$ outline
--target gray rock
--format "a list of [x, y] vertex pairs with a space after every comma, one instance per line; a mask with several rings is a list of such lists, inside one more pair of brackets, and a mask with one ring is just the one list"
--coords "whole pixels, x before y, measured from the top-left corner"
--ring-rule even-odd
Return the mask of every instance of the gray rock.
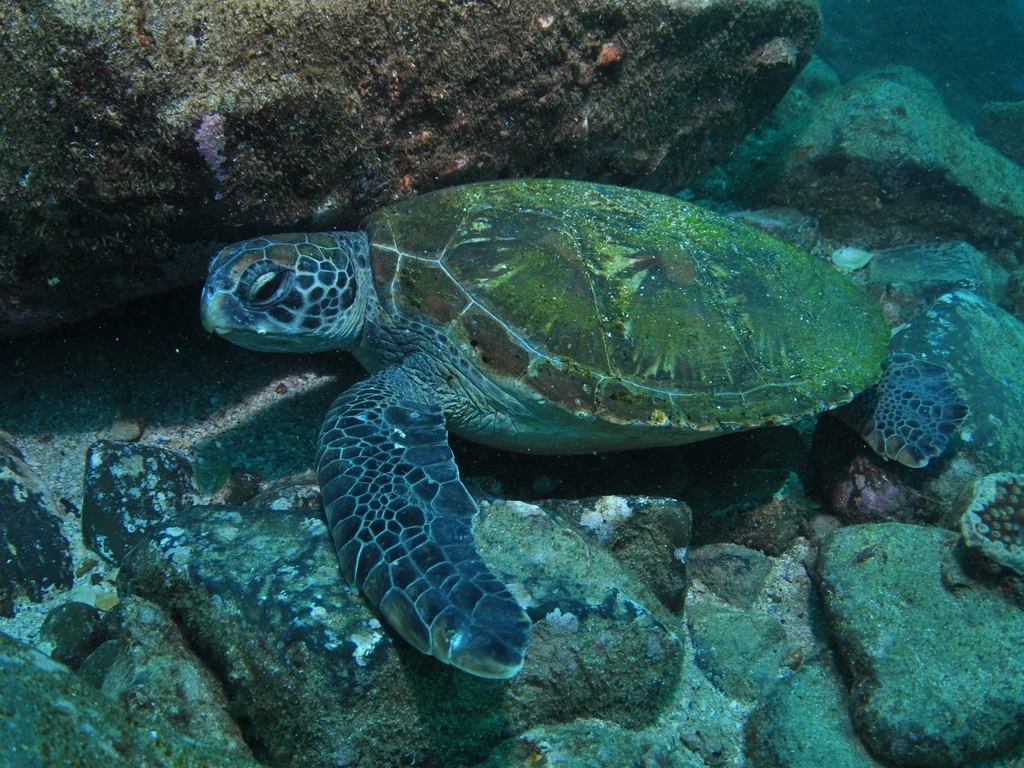
[[762, 768], [879, 768], [883, 765], [871, 757], [853, 729], [848, 710], [848, 697], [840, 676], [826, 658], [803, 664], [793, 675], [781, 680], [759, 703], [757, 708], [748, 720], [745, 729], [747, 754], [753, 765]]
[[893, 523], [846, 527], [829, 537], [819, 556], [817, 578], [827, 621], [850, 677], [852, 721], [863, 740], [876, 758], [906, 766], [952, 767], [1005, 754], [1024, 738], [1024, 611], [999, 593], [964, 576], [959, 563], [958, 536], [943, 529]]
[[724, 600], [740, 608], [749, 608], [761, 594], [772, 564], [767, 556], [760, 552], [737, 545], [725, 543], [708, 545], [693, 548], [688, 555], [692, 576], [698, 579], [713, 592]]
[[983, 105], [975, 117], [975, 132], [980, 139], [1019, 165], [1024, 166], [1024, 100], [1013, 102], [989, 102]]
[[671, 499], [644, 497], [607, 496], [595, 498], [569, 501], [557, 500], [538, 503], [577, 525], [613, 555], [632, 575], [646, 584], [665, 607], [674, 612], [682, 611], [687, 588], [686, 555], [690, 540], [692, 513], [687, 504]]
[[74, 320], [149, 293], [201, 279], [211, 243], [264, 226], [323, 229], [354, 226], [364, 214], [410, 194], [459, 183], [508, 176], [568, 176], [675, 190], [723, 158], [783, 95], [811, 54], [822, 22], [813, 0], [764, 0], [752, 14], [746, 0], [669, 3], [659, 0], [582, 0], [547, 6], [529, 2], [424, 5], [418, 0], [394, 0], [384, 13], [375, 3], [238, 0], [223, 16], [192, 0], [148, 0], [145, 6], [45, 1], [28, 11], [17, 5], [0, 4], [7, 56], [0, 65], [6, 97], [0, 105], [1, 196], [5, 201], [5, 258], [0, 277], [0, 333], [16, 333]]
[[102, 616], [97, 608], [84, 602], [70, 601], [59, 605], [48, 612], [39, 631], [36, 647], [56, 661], [74, 669], [106, 639], [106, 631], [102, 623]]
[[704, 605], [690, 607], [686, 613], [697, 664], [717, 687], [729, 696], [740, 700], [754, 701], [773, 686], [783, 673], [789, 671], [786, 665], [789, 647], [786, 633], [776, 619], [755, 613]]
[[141, 765], [156, 768], [258, 768], [259, 764], [241, 754], [230, 754], [198, 744], [162, 727], [138, 728], [128, 722], [122, 710], [99, 691], [79, 679], [68, 668], [0, 633], [0, 713], [4, 726], [0, 731], [0, 749], [4, 765], [13, 768], [44, 766], [103, 766], [107, 768], [136, 768]]
[[120, 563], [129, 550], [144, 539], [152, 527], [178, 513], [192, 502], [192, 469], [188, 461], [175, 452], [162, 448], [134, 443], [118, 443], [102, 440], [91, 445], [86, 457], [85, 492], [82, 509], [82, 532], [86, 544], [100, 555], [114, 563]]
[[1004, 268], [985, 254], [963, 241], [918, 244], [878, 250], [867, 267], [867, 283], [869, 292], [885, 307], [892, 326], [907, 322], [929, 307], [942, 295], [960, 290], [976, 293], [997, 304], [1006, 301], [1010, 275]]
[[106, 632], [113, 640], [106, 643], [100, 659], [90, 665], [89, 680], [112, 700], [125, 706], [128, 719], [140, 729], [161, 728], [172, 730], [201, 744], [228, 754], [251, 757], [238, 725], [229, 715], [227, 698], [219, 682], [188, 646], [180, 630], [163, 609], [142, 599], [127, 596], [104, 619]]
[[34, 602], [41, 602], [44, 591], [52, 588], [66, 589], [72, 585], [73, 577], [69, 543], [62, 532], [59, 512], [43, 482], [26, 463], [22, 455], [8, 438], [0, 432], [0, 551], [4, 552], [0, 560], [0, 615], [14, 616], [14, 600], [22, 596]]
[[[247, 733], [276, 765], [331, 766], [383, 766], [422, 762], [446, 764], [478, 762], [504, 738], [540, 724], [593, 716], [631, 729], [650, 723], [667, 703], [679, 674], [683, 654], [677, 637], [631, 595], [649, 594], [598, 547], [591, 546], [570, 527], [535, 506], [514, 502], [483, 505], [474, 530], [487, 565], [518, 595], [536, 621], [524, 669], [510, 681], [490, 681], [472, 677], [422, 655], [392, 635], [342, 581], [325, 525], [315, 511], [282, 512], [243, 508], [193, 508], [164, 523], [147, 543], [130, 554], [121, 570], [121, 593], [144, 596], [180, 617], [188, 640], [226, 684], [234, 711], [248, 723]], [[670, 619], [653, 595], [648, 602]]]
[[[701, 545], [719, 542], [734, 542], [753, 547], [767, 546], [777, 552], [785, 550], [793, 540], [786, 532], [791, 527], [778, 518], [779, 509], [765, 509], [784, 496], [795, 502], [803, 490], [797, 474], [809, 459], [809, 446], [796, 426], [757, 429], [700, 443], [700, 467], [680, 494], [693, 510], [693, 544]], [[797, 519], [802, 515], [793, 504]], [[766, 526], [776, 529], [767, 535]]]

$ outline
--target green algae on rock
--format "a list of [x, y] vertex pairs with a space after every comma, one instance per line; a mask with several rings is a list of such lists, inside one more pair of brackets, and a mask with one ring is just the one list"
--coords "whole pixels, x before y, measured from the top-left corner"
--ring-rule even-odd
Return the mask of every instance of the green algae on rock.
[[336, 556], [319, 512], [217, 507], [193, 508], [164, 523], [151, 539], [131, 553], [121, 571], [119, 589], [126, 595], [142, 596], [180, 617], [186, 638], [225, 684], [236, 715], [246, 720], [248, 736], [277, 764], [332, 768], [342, 762], [355, 768], [425, 762], [448, 765], [477, 763], [502, 740], [534, 726], [591, 716], [632, 729], [653, 724], [671, 698], [683, 664], [681, 643], [658, 617], [670, 614], [606, 553], [536, 506], [512, 502], [489, 504], [475, 522], [481, 551], [487, 563], [521, 597], [536, 620], [533, 650], [522, 671], [511, 681], [483, 680], [436, 663], [399, 640], [338, 577]]
[[825, 542], [818, 559], [817, 580], [829, 626], [836, 640], [839, 655], [850, 676], [851, 713], [855, 728], [875, 757], [898, 765], [955, 766], [1004, 755], [1024, 738], [1024, 691], [1019, 674], [1024, 667], [1024, 612], [999, 592], [969, 578], [963, 570], [958, 535], [943, 529], [894, 523], [849, 526], [838, 530]]
[[140, 728], [130, 723], [118, 705], [87, 683], [83, 682], [66, 667], [0, 633], [0, 711], [5, 727], [0, 730], [0, 749], [6, 765], [81, 765], [132, 768], [143, 765], [155, 768], [258, 768], [259, 764], [245, 754], [203, 746], [188, 738], [157, 725]]

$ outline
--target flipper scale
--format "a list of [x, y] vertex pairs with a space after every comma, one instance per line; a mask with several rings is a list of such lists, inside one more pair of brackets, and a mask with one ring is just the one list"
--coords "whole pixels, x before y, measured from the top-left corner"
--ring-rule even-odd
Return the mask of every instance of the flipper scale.
[[529, 639], [530, 619], [505, 586], [490, 573], [475, 547], [471, 521], [479, 510], [461, 481], [450, 449], [442, 411], [402, 368], [395, 367], [379, 372], [349, 389], [335, 400], [323, 424], [317, 459], [318, 478], [323, 492], [324, 507], [344, 577], [375, 603], [390, 623], [412, 646], [474, 675], [493, 678], [509, 678], [521, 668]]

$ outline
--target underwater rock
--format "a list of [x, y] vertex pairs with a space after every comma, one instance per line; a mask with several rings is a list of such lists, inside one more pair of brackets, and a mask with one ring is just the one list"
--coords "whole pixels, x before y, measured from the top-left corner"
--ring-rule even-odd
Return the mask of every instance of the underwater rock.
[[786, 666], [789, 649], [786, 633], [776, 619], [761, 614], [710, 605], [694, 605], [687, 608], [686, 616], [696, 663], [714, 685], [728, 696], [749, 702], [756, 700], [776, 683], [782, 671], [789, 671]]
[[205, 746], [240, 756], [251, 756], [238, 725], [229, 714], [229, 703], [220, 683], [189, 647], [178, 627], [162, 608], [139, 598], [127, 596], [103, 618], [108, 638], [101, 658], [88, 664], [95, 675], [89, 681], [111, 699], [124, 705], [129, 721], [142, 730], [157, 727], [172, 730]]
[[671, 3], [660, 0], [575, 0], [558, 4], [437, 2], [426, 7], [417, 0], [330, 2], [239, 0], [223, 15], [194, 0], [148, 0], [145, 5], [45, 2], [0, 5], [6, 57], [0, 64], [6, 98], [0, 103], [2, 220], [7, 258], [0, 273], [0, 334], [21, 333], [74, 320], [152, 293], [201, 279], [212, 242], [238, 239], [260, 230], [352, 227], [367, 213], [416, 192], [483, 179], [530, 176], [586, 178], [659, 189], [676, 189], [723, 158], [780, 99], [810, 57], [822, 23], [814, 0], [723, 0]]
[[869, 293], [881, 302], [891, 326], [897, 326], [907, 322], [926, 309], [944, 294], [960, 290], [976, 293], [997, 304], [1001, 304], [1006, 300], [1010, 277], [1006, 269], [965, 241], [923, 243], [884, 249], [877, 252], [867, 270], [867, 285]]
[[983, 105], [975, 117], [975, 133], [983, 141], [1019, 165], [1024, 166], [1024, 101], [1012, 102], [989, 102]]
[[142, 596], [180, 617], [186, 638], [225, 683], [236, 715], [247, 722], [247, 735], [275, 764], [313, 766], [385, 766], [422, 762], [447, 764], [479, 762], [502, 740], [540, 724], [593, 716], [632, 729], [650, 723], [666, 705], [680, 673], [683, 652], [676, 636], [657, 618], [658, 611], [671, 618], [645, 586], [626, 574], [608, 553], [587, 543], [575, 530], [534, 505], [510, 502], [483, 504], [474, 526], [478, 546], [490, 569], [523, 601], [535, 622], [524, 668], [510, 681], [475, 678], [420, 653], [396, 637], [340, 578], [335, 554], [319, 512], [197, 506], [167, 521], [127, 557], [119, 582], [120, 593]]
[[122, 710], [99, 691], [82, 681], [66, 667], [0, 633], [0, 712], [4, 725], [0, 732], [0, 754], [4, 755], [5, 766], [103, 766], [107, 768], [136, 768], [143, 765], [155, 768], [257, 768], [260, 764], [240, 753], [228, 753], [202, 745], [159, 726], [139, 728], [128, 722]]
[[719, 542], [730, 542], [780, 553], [791, 544], [804, 517], [802, 484], [798, 475], [810, 461], [809, 448], [795, 425], [751, 430], [739, 434], [727, 435], [702, 443], [687, 468], [693, 479], [679, 494], [693, 509], [693, 545], [701, 545]]
[[693, 515], [686, 504], [668, 498], [606, 496], [579, 500], [556, 500], [537, 502], [542, 508], [549, 509], [568, 521], [576, 523], [614, 556], [633, 576], [647, 585], [665, 607], [674, 612], [682, 610], [686, 594], [687, 580], [686, 561]]
[[184, 457], [167, 449], [133, 443], [118, 443], [101, 439], [90, 446], [86, 458], [85, 491], [82, 509], [82, 533], [87, 546], [110, 561], [118, 565], [130, 549], [144, 539], [151, 528], [178, 513], [192, 502], [192, 467]]
[[52, 658], [74, 670], [106, 639], [106, 630], [102, 623], [102, 615], [95, 606], [76, 601], [69, 601], [59, 605], [48, 612], [39, 632], [35, 647]]
[[745, 739], [748, 758], [759, 768], [881, 768], [882, 764], [873, 759], [859, 739], [851, 723], [848, 708], [848, 696], [842, 685], [842, 678], [824, 653], [822, 658], [804, 664], [792, 675], [779, 681], [769, 693], [759, 701], [757, 708], [747, 721]]
[[[852, 455], [848, 452], [843, 462], [822, 462], [821, 485], [824, 496], [832, 512], [847, 523], [861, 523], [890, 521], [907, 522], [934, 521], [938, 517], [934, 505], [910, 484], [914, 476], [897, 462], [888, 462], [857, 444]], [[830, 419], [815, 435], [819, 437], [830, 432], [828, 428], [834, 420]], [[832, 456], [844, 455], [842, 451], [834, 446]]]
[[709, 589], [725, 601], [740, 608], [750, 608], [761, 593], [771, 568], [771, 562], [766, 555], [758, 551], [737, 545], [725, 543], [700, 546], [692, 549], [688, 557], [692, 577], [698, 579]]
[[822, 235], [845, 243], [855, 242], [868, 249], [940, 239], [965, 240], [982, 249], [1024, 249], [1024, 169], [980, 141], [971, 130], [950, 117], [934, 87], [919, 74], [903, 66], [876, 70], [824, 94], [807, 115], [775, 131], [761, 132], [739, 149], [725, 170], [732, 187], [728, 193], [750, 207], [791, 206], [820, 220]]
[[819, 245], [819, 222], [813, 217], [805, 215], [793, 208], [775, 207], [758, 210], [746, 210], [729, 213], [730, 217], [750, 226], [760, 229], [794, 246], [813, 254]]
[[534, 768], [548, 765], [563, 768], [593, 768], [597, 766], [639, 766], [654, 768], [704, 768], [709, 764], [686, 749], [672, 746], [662, 734], [630, 731], [615, 724], [593, 719], [584, 719], [569, 723], [536, 727], [496, 748], [485, 761], [474, 768]]
[[851, 716], [857, 732], [877, 759], [908, 766], [955, 766], [999, 756], [1016, 746], [1024, 734], [1024, 611], [996, 591], [963, 575], [957, 535], [943, 529], [894, 523], [849, 526], [833, 533], [819, 553], [817, 583], [828, 625], [834, 635], [840, 657], [850, 676]]
[[0, 545], [4, 554], [0, 559], [0, 615], [13, 616], [15, 599], [23, 597], [37, 603], [41, 601], [45, 592], [52, 588], [65, 589], [71, 586], [73, 579], [70, 545], [62, 532], [59, 510], [43, 482], [27, 463], [12, 441], [0, 432]]

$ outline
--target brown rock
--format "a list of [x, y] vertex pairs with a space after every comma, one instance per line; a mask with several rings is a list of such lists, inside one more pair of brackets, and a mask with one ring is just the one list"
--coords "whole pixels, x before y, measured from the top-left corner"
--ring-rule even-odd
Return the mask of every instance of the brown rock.
[[821, 27], [817, 6], [810, 0], [667, 2], [663, 0], [577, 0], [566, 3], [481, 3], [348, 0], [334, 3], [238, 1], [223, 10], [191, 0], [93, 6], [51, 0], [31, 6], [4, 4], [0, 11], [4, 57], [0, 67], [5, 96], [0, 106], [0, 224], [7, 235], [0, 271], [0, 335], [25, 332], [75, 319], [146, 294], [200, 279], [213, 244], [270, 228], [351, 227], [366, 213], [408, 195], [452, 184], [506, 176], [567, 176], [672, 190], [727, 156], [742, 136], [776, 104], [809, 57]]

